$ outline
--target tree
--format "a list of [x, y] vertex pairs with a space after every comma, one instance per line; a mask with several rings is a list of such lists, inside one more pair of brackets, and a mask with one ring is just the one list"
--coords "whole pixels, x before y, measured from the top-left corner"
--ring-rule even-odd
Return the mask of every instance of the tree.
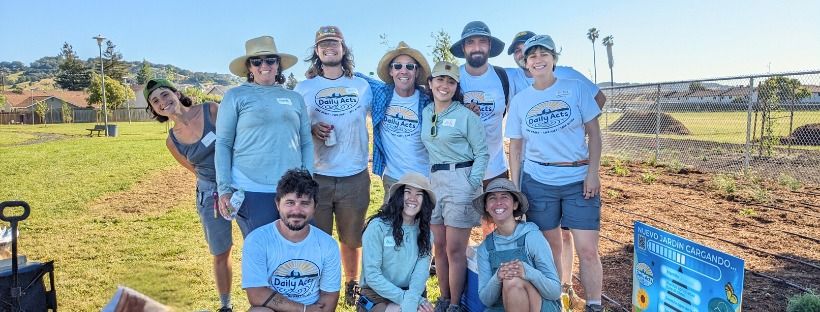
[[45, 124], [46, 122], [45, 116], [48, 111], [48, 106], [45, 100], [36, 103], [34, 108], [34, 112], [40, 117], [42, 122]]
[[291, 72], [286, 81], [285, 86], [287, 89], [292, 90], [294, 89], [298, 82], [298, 81], [293, 73], [292, 74]]
[[758, 96], [759, 108], [762, 114], [761, 119], [761, 146], [760, 155], [764, 149], [769, 157], [771, 156], [773, 148], [779, 141], [774, 132], [776, 121], [773, 112], [780, 109], [780, 104], [792, 104], [803, 98], [809, 97], [811, 94], [802, 84], [799, 80], [780, 76], [776, 76], [767, 79], [758, 85]]
[[164, 78], [172, 83], [178, 81], [176, 72], [172, 66], [171, 65], [167, 65], [164, 69]]
[[147, 83], [152, 77], [153, 79], [153, 70], [149, 63], [144, 59], [143, 60], [142, 65], [137, 75], [136, 80], [137, 78], [137, 83], [141, 85]]
[[385, 33], [381, 33], [383, 34], [379, 34], [379, 44], [385, 48], [387, 52], [391, 50], [391, 45], [387, 34]]
[[597, 64], [596, 59], [595, 42], [596, 40], [599, 36], [599, 32], [596, 27], [595, 29], [594, 27], [588, 30], [587, 37], [592, 43], [593, 49], [593, 59], [594, 77], [594, 81], [597, 85]]
[[[135, 95], [132, 89], [126, 86], [119, 81], [115, 80], [107, 76], [105, 78], [105, 87], [106, 105], [108, 109], [113, 110], [125, 104], [130, 99], [134, 99]], [[88, 101], [89, 104], [102, 104], [102, 87], [101, 89], [102, 80], [99, 74], [93, 72], [90, 86], [88, 89], [89, 96]]]
[[7, 101], [6, 97], [2, 94], [0, 94], [0, 109], [1, 109], [5, 106]]
[[614, 36], [610, 35], [603, 38], [602, 43], [607, 49], [608, 63], [610, 71], [611, 81], [610, 87], [614, 86], [614, 80], [613, 71], [614, 63], [614, 59], [612, 51], [612, 47], [614, 44]]
[[62, 100], [61, 111], [64, 123], [69, 123], [73, 122], [73, 110], [67, 102], [63, 101]]
[[65, 41], [60, 54], [62, 61], [59, 67], [59, 71], [55, 81], [58, 85], [61, 88], [73, 91], [79, 91], [87, 88], [90, 84], [90, 70], [83, 61], [78, 58], [71, 45], [66, 42]]
[[704, 91], [708, 89], [700, 82], [691, 82], [688, 87], [690, 92], [699, 91]]
[[104, 69], [105, 75], [114, 79], [121, 82], [128, 74], [129, 66], [122, 61], [123, 57], [122, 54], [116, 51], [116, 45], [110, 40], [106, 40], [106, 47], [103, 53], [104, 65], [105, 65]]
[[431, 33], [431, 37], [435, 40], [432, 53], [433, 57], [433, 62], [437, 63], [441, 61], [446, 61], [458, 65], [456, 58], [452, 54], [449, 49], [452, 44], [450, 35], [442, 29], [438, 31]]

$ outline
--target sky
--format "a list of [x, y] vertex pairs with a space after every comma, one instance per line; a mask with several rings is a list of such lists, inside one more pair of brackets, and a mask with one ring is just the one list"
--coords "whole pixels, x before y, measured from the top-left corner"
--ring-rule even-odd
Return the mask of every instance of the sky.
[[[64, 42], [70, 43], [81, 58], [97, 57], [99, 52], [94, 36], [100, 34], [111, 40], [127, 61], [145, 60], [153, 63], [170, 64], [193, 71], [228, 73], [228, 62], [244, 54], [245, 40], [263, 35], [273, 36], [280, 52], [293, 54], [303, 60], [309, 56], [315, 32], [321, 25], [339, 26], [355, 58], [357, 72], [372, 73], [388, 47], [380, 43], [379, 35], [386, 34], [391, 49], [401, 40], [424, 53], [432, 63], [432, 31], [445, 30], [454, 41], [459, 40], [463, 25], [474, 20], [485, 21], [494, 36], [508, 44], [517, 32], [524, 30], [551, 35], [561, 50], [559, 65], [571, 66], [592, 80], [597, 66], [597, 82], [610, 80], [606, 48], [601, 43], [603, 36], [614, 35], [614, 81], [619, 82], [657, 82], [813, 70], [820, 70], [820, 1], [803, 0], [785, 1], [730, 0], [712, 1], [563, 1], [541, 0], [511, 1], [448, 1], [444, 0], [394, 1], [267, 1], [163, 0], [121, 1], [31, 0], [22, 1], [0, 0], [0, 61], [20, 61], [27, 64], [41, 57], [58, 55]], [[598, 65], [593, 67], [593, 45], [585, 36], [591, 26], [599, 29], [600, 37], [594, 44]], [[516, 66], [506, 52], [490, 60], [491, 64], [506, 67]], [[301, 62], [284, 73], [294, 72], [298, 80], [304, 79], [305, 63]]]

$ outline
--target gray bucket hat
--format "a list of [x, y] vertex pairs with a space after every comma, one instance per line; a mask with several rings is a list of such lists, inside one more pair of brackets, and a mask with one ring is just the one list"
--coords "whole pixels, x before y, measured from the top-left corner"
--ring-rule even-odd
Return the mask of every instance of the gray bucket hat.
[[528, 208], [528, 201], [525, 195], [515, 186], [513, 182], [505, 178], [496, 178], [489, 183], [482, 194], [473, 199], [473, 206], [480, 214], [484, 214], [485, 209], [486, 197], [489, 193], [498, 192], [507, 192], [511, 193], [519, 204], [519, 208], [522, 214], [527, 212]]
[[484, 22], [478, 21], [471, 21], [463, 29], [460, 40], [454, 43], [449, 49], [454, 56], [460, 58], [465, 58], [463, 47], [463, 42], [468, 38], [474, 36], [485, 36], [489, 38], [491, 42], [491, 47], [489, 53], [489, 57], [494, 57], [500, 55], [504, 50], [505, 43], [499, 39], [492, 36], [488, 26]]

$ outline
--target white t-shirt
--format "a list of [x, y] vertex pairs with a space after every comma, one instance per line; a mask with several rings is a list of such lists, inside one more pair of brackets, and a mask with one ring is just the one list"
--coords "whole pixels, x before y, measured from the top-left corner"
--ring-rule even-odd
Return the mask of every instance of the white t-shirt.
[[318, 75], [317, 77], [299, 82], [294, 90], [302, 95], [312, 124], [322, 122], [333, 125], [337, 144], [330, 147], [326, 146], [323, 141], [314, 139], [314, 165], [316, 173], [323, 175], [337, 177], [345, 177], [354, 175], [366, 169], [369, 158], [368, 147], [368, 134], [366, 124], [366, 117], [371, 108], [372, 95], [369, 85], [364, 79], [356, 77], [342, 77], [331, 80]]
[[399, 179], [407, 172], [414, 171], [429, 177], [429, 157], [420, 137], [421, 125], [420, 112], [418, 111], [419, 91], [417, 90], [409, 97], [401, 97], [394, 91], [391, 101], [386, 109], [381, 128], [381, 140], [386, 156], [386, 167], [384, 174], [395, 179]]
[[[554, 72], [554, 76], [559, 79], [574, 79], [579, 81], [586, 85], [592, 96], [595, 97], [599, 91], [599, 87], [582, 74], [570, 66], [556, 66]], [[519, 67], [514, 68], [505, 68], [510, 81], [511, 95], [515, 95], [533, 84], [535, 78], [527, 77], [523, 69]]]
[[544, 163], [555, 162], [569, 162], [589, 159], [589, 155], [584, 124], [598, 116], [601, 112], [593, 97], [589, 96], [589, 90], [583, 83], [572, 79], [558, 79], [552, 86], [544, 90], [537, 90], [531, 86], [519, 92], [512, 100], [508, 114], [505, 129], [505, 136], [512, 139], [524, 139], [525, 145], [523, 156], [523, 171], [531, 175], [535, 180], [548, 185], [559, 186], [581, 181], [585, 178], [588, 166], [567, 167], [543, 166], [532, 161]]
[[241, 266], [242, 272], [241, 283], [243, 289], [258, 287], [268, 287], [282, 294], [290, 300], [309, 305], [317, 302], [319, 298], [319, 291], [330, 292], [339, 292], [341, 284], [340, 254], [338, 244], [330, 235], [311, 225], [309, 234], [301, 242], [295, 243], [284, 238], [275, 226], [282, 220], [278, 220], [256, 229], [247, 236], [243, 245]]
[[465, 64], [460, 67], [460, 85], [464, 94], [464, 104], [468, 104], [473, 103], [478, 105], [481, 111], [481, 119], [484, 125], [486, 133], [486, 141], [490, 158], [485, 173], [485, 180], [495, 177], [508, 170], [506, 154], [504, 153], [503, 146], [502, 126], [506, 104], [505, 95], [501, 81], [492, 66], [489, 66], [486, 72], [479, 76], [472, 76], [466, 72]]

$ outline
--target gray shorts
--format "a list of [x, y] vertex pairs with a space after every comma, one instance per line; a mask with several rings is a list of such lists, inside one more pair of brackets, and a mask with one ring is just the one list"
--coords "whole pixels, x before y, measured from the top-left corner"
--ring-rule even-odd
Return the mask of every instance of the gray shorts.
[[384, 191], [384, 195], [383, 204], [387, 203], [389, 199], [389, 191], [392, 186], [393, 185], [398, 182], [398, 179], [393, 178], [385, 174], [385, 175], [382, 176], [382, 182]]
[[469, 183], [469, 178], [472, 167], [467, 167], [448, 170], [440, 170], [431, 173], [430, 177], [431, 181], [431, 185], [437, 197], [437, 202], [432, 213], [431, 224], [443, 224], [447, 226], [458, 228], [471, 228], [480, 225], [481, 214], [472, 206], [472, 200], [483, 192], [482, 186], [475, 188]]
[[600, 230], [601, 200], [599, 195], [589, 199], [584, 199], [583, 192], [583, 181], [560, 186], [555, 186], [543, 184], [535, 180], [525, 172], [522, 177], [521, 188], [529, 203], [529, 209], [526, 214], [527, 221], [535, 223], [541, 231], [556, 229], [559, 225], [570, 229], [589, 230]]
[[212, 255], [218, 255], [227, 251], [232, 245], [232, 233], [231, 222], [221, 217], [215, 210], [214, 203], [215, 205], [214, 195], [216, 191], [216, 183], [197, 179], [196, 201], [197, 209], [207, 244]]
[[350, 247], [361, 247], [362, 235], [364, 228], [365, 215], [370, 204], [370, 179], [367, 169], [352, 176], [344, 177], [334, 177], [315, 174], [314, 178], [319, 185], [318, 201], [314, 217], [313, 224], [325, 232], [331, 235], [335, 219], [339, 240], [344, 244]]

